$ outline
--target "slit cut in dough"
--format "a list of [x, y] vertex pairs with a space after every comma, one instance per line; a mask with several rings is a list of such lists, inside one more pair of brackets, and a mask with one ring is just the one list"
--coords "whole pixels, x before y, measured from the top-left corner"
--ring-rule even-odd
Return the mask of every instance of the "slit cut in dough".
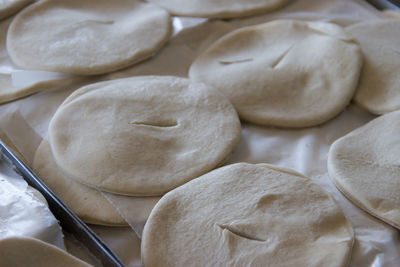
[[281, 127], [306, 127], [320, 124], [334, 117], [344, 110], [352, 98], [356, 88], [362, 63], [361, 51], [358, 45], [341, 27], [334, 24], [319, 22], [306, 22], [283, 20], [239, 29], [224, 36], [214, 43], [195, 60], [191, 66], [189, 73], [190, 79], [203, 82], [217, 88], [229, 98], [237, 110], [241, 119], [257, 124]]
[[229, 100], [216, 90], [200, 83], [193, 82], [188, 79], [169, 76], [145, 76], [110, 81], [89, 85], [76, 91], [63, 102], [50, 122], [49, 133], [49, 140], [53, 154], [58, 166], [70, 177], [89, 186], [113, 193], [137, 196], [154, 196], [161, 195], [215, 168], [230, 154], [241, 136], [241, 127], [237, 114]]
[[69, 0], [67, 1], [39, 1], [18, 14], [13, 21], [10, 27], [7, 38], [7, 47], [11, 57], [16, 64], [23, 68], [67, 73], [81, 75], [90, 75], [101, 74], [124, 68], [154, 55], [167, 41], [171, 32], [171, 22], [169, 14], [164, 10], [152, 4], [142, 2], [135, 0], [99, 0], [95, 1], [87, 0]]
[[146, 223], [142, 238], [142, 261], [146, 267], [163, 266], [297, 266], [345, 266], [349, 263], [353, 242], [353, 230], [335, 201], [310, 179], [293, 171], [265, 164], [255, 164], [239, 163], [220, 168], [206, 174], [164, 195], [152, 211]]

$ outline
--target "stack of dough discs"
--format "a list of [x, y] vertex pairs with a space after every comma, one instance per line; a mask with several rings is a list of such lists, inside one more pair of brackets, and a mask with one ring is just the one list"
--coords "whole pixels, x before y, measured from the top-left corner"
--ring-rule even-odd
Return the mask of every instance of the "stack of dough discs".
[[241, 163], [223, 167], [198, 178], [166, 194], [156, 205], [146, 223], [142, 239], [142, 259], [146, 267], [158, 266], [344, 266], [349, 262], [353, 241], [353, 232], [350, 225], [333, 199], [309, 179], [292, 171], [264, 164], [252, 164]]
[[55, 266], [60, 267], [68, 267], [72, 266], [77, 267], [89, 267], [92, 266], [54, 246], [39, 240], [31, 238], [9, 238], [0, 240], [0, 266], [7, 267], [24, 267], [30, 266], [51, 267]]
[[27, 69], [34, 69], [86, 75], [106, 73], [126, 67], [151, 56], [167, 41], [171, 29], [169, 13], [151, 4], [144, 3], [134, 0], [100, 0], [96, 1], [86, 0], [77, 0], [61, 1], [49, 0], [39, 2], [29, 7], [16, 16], [9, 29], [7, 41], [8, 50], [11, 57], [17, 65]]
[[380, 117], [334, 142], [330, 149], [328, 159], [328, 168], [329, 174], [341, 192], [351, 200], [358, 206], [371, 214], [400, 229], [400, 135], [400, 111], [396, 111]]
[[155, 3], [161, 6], [171, 12], [171, 14], [179, 16], [199, 17], [214, 18], [233, 18], [253, 15], [277, 9], [291, 1], [289, 0], [226, 0], [185, 0], [146, 0]]
[[89, 85], [75, 92], [64, 101], [50, 122], [49, 131], [49, 140], [53, 154], [58, 166], [70, 177], [90, 186], [106, 191], [122, 194], [141, 196], [161, 195], [182, 184], [214, 168], [229, 155], [240, 138], [241, 130], [239, 119], [230, 101], [216, 90], [200, 83], [196, 83], [184, 78], [164, 76], [145, 76], [133, 78], [122, 79]]
[[396, 19], [388, 20], [369, 21], [356, 24], [346, 28], [359, 42], [364, 55], [364, 63], [360, 79], [359, 87], [354, 98], [355, 102], [369, 111], [375, 114], [383, 114], [400, 109], [400, 76], [399, 72], [400, 64], [400, 20]]
[[43, 182], [78, 216], [84, 221], [88, 223], [112, 226], [127, 226], [126, 222], [116, 210], [100, 192], [95, 189], [91, 188], [66, 177], [57, 166], [52, 155], [50, 147], [47, 141], [42, 141], [35, 154], [33, 168]]
[[0, 19], [1, 19], [5, 18], [14, 14], [20, 10], [33, 1], [34, 0], [2, 0], [4, 1], [0, 1]]
[[316, 125], [324, 122], [335, 116], [347, 106], [353, 96], [357, 84], [362, 63], [362, 57], [359, 47], [341, 27], [333, 24], [318, 22], [276, 21], [237, 30], [223, 37], [213, 44], [195, 60], [190, 69], [190, 77], [196, 81], [202, 81], [213, 86], [221, 91], [231, 100], [242, 119], [258, 124], [285, 127], [304, 127]]

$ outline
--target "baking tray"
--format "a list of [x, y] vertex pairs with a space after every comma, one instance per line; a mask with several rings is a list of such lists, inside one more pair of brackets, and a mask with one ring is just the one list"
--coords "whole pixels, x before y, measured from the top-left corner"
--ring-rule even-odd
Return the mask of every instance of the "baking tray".
[[74, 235], [76, 239], [80, 241], [94, 256], [100, 260], [103, 266], [108, 267], [120, 267], [125, 265], [121, 261], [89, 227], [82, 221], [49, 189], [27, 165], [0, 139], [0, 156], [13, 166], [16, 172], [21, 175], [28, 184], [39, 191], [44, 196], [48, 203], [50, 209], [53, 214], [60, 222], [61, 227], [66, 231]]
[[387, 9], [400, 10], [400, 0], [366, 0], [377, 8], [381, 10]]

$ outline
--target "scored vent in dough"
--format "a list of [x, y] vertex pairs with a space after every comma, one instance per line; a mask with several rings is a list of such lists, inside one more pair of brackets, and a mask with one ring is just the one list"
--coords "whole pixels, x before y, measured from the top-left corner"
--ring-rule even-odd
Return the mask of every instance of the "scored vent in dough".
[[214, 168], [229, 155], [241, 136], [241, 128], [237, 114], [229, 100], [216, 90], [200, 83], [191, 82], [189, 79], [165, 76], [144, 76], [117, 80], [89, 85], [76, 91], [64, 101], [50, 122], [49, 131], [49, 139], [52, 151], [58, 166], [70, 177], [90, 186], [106, 191], [128, 195], [144, 196], [161, 195], [178, 186]]
[[359, 86], [354, 97], [355, 102], [372, 113], [377, 114], [383, 114], [400, 109], [400, 76], [399, 72], [400, 66], [400, 19], [376, 20], [359, 23], [346, 28], [346, 30], [354, 36], [360, 44], [364, 57], [364, 63], [360, 78]]
[[33, 165], [33, 169], [44, 183], [81, 219], [87, 223], [111, 226], [128, 226], [127, 222], [123, 219], [117, 211], [100, 192], [95, 189], [91, 188], [65, 176], [61, 171], [55, 162], [49, 145], [47, 141], [42, 141], [35, 154]]
[[233, 18], [253, 15], [274, 10], [280, 8], [292, 0], [147, 0], [148, 2], [152, 2], [161, 6], [166, 9], [172, 14], [178, 16], [200, 17], [211, 18]]
[[159, 53], [152, 58], [128, 68], [109, 74], [107, 78], [110, 79], [125, 78], [134, 76], [149, 75], [166, 75], [182, 77], [187, 77], [190, 66], [196, 57], [211, 44], [224, 35], [236, 28], [226, 22], [218, 21], [207, 21], [193, 27], [185, 28], [171, 38], [165, 46], [161, 49]]
[[90, 267], [91, 265], [52, 245], [37, 239], [18, 237], [13, 237], [0, 240], [0, 266], [7, 267], [19, 267], [30, 266], [51, 267], [55, 266], [60, 267]]
[[83, 75], [101, 74], [123, 68], [154, 55], [168, 39], [171, 29], [169, 14], [164, 10], [154, 5], [133, 0], [99, 0], [95, 1], [85, 0], [75, 0], [61, 1], [49, 0], [39, 2], [27, 8], [16, 16], [10, 27], [7, 38], [7, 47], [11, 57], [17, 65], [24, 68], [41, 70], [62, 72]]
[[328, 161], [328, 171], [335, 184], [342, 193], [362, 209], [388, 223], [395, 227], [400, 229], [400, 129], [400, 111], [396, 111], [382, 116], [355, 130], [334, 142], [329, 150]]
[[240, 163], [220, 168], [198, 178], [168, 193], [156, 204], [145, 226], [142, 238], [142, 261], [146, 267], [161, 266], [329, 266], [345, 266], [349, 263], [353, 241], [353, 230], [334, 200], [308, 178], [289, 170], [265, 164], [254, 164]]
[[305, 127], [320, 124], [330, 119], [339, 113], [348, 105], [355, 91], [362, 63], [362, 58], [360, 48], [342, 28], [334, 24], [317, 22], [281, 21], [273, 21], [265, 24], [243, 28], [226, 35], [212, 45], [194, 61], [190, 69], [189, 76], [196, 81], [201, 81], [218, 89], [226, 95], [234, 105], [242, 119], [254, 123], [282, 127]]

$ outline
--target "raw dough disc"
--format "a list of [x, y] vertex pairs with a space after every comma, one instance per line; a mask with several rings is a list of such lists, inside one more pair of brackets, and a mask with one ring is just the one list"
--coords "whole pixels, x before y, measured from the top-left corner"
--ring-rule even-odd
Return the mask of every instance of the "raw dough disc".
[[128, 226], [125, 221], [111, 204], [104, 198], [102, 194], [95, 189], [86, 186], [66, 177], [59, 169], [55, 162], [49, 145], [47, 141], [42, 141], [35, 154], [33, 166], [34, 170], [45, 184], [78, 216], [84, 221], [88, 223], [112, 226]]
[[42, 267], [51, 267], [55, 266], [60, 267], [68, 267], [72, 266], [81, 267], [89, 267], [92, 266], [54, 246], [39, 240], [31, 238], [14, 237], [0, 240], [0, 266], [9, 267], [39, 266]]
[[6, 39], [8, 28], [13, 18], [9, 18], [0, 22], [0, 89], [0, 104], [1, 104], [20, 98], [30, 95], [34, 93], [59, 86], [66, 86], [70, 84], [74, 81], [78, 80], [77, 76], [76, 78], [69, 75], [65, 75], [67, 77], [62, 77], [63, 75], [59, 75], [61, 77], [56, 79], [41, 81], [32, 83], [28, 85], [20, 86], [13, 85], [12, 80], [12, 72], [17, 70], [9, 57], [6, 47]]
[[399, 72], [400, 66], [400, 20], [395, 19], [389, 20], [379, 20], [364, 22], [346, 28], [359, 42], [364, 55], [364, 63], [360, 78], [360, 84], [354, 98], [355, 102], [369, 111], [375, 114], [383, 114], [400, 109], [400, 76]]
[[27, 69], [36, 69], [86, 75], [106, 73], [126, 67], [151, 56], [167, 41], [171, 31], [170, 18], [166, 11], [153, 5], [133, 0], [100, 0], [96, 1], [86, 0], [77, 0], [61, 1], [49, 0], [39, 2], [29, 7], [17, 15], [11, 25], [8, 33], [7, 46], [11, 57], [17, 65]]
[[309, 179], [292, 171], [265, 164], [256, 164], [239, 163], [215, 170], [168, 193], [156, 204], [145, 226], [142, 239], [142, 259], [145, 266], [221, 266], [222, 262], [225, 266], [345, 266], [349, 262], [353, 243], [353, 230], [344, 215], [333, 199]]
[[58, 165], [71, 177], [83, 183], [102, 190], [121, 194], [142, 196], [161, 195], [182, 184], [214, 168], [229, 155], [240, 138], [241, 132], [240, 123], [235, 110], [227, 98], [215, 90], [203, 84], [192, 82], [188, 79], [165, 76], [144, 76], [140, 77], [115, 80], [86, 86], [75, 92], [65, 100], [52, 119], [49, 128], [49, 139], [52, 151]]
[[189, 76], [196, 81], [201, 81], [213, 86], [223, 92], [231, 100], [242, 119], [259, 124], [283, 127], [305, 127], [320, 124], [334, 117], [348, 105], [355, 91], [362, 63], [362, 56], [359, 48], [342, 28], [334, 24], [318, 22], [276, 21], [240, 29], [226, 35], [213, 44], [195, 60], [190, 69]]
[[26, 6], [34, 0], [3, 0], [1, 1], [0, 2], [0, 19], [3, 19], [14, 14]]
[[159, 5], [168, 10], [171, 14], [179, 16], [214, 18], [231, 18], [247, 16], [258, 14], [265, 12], [274, 10], [280, 8], [292, 0], [225, 0], [154, 0], [147, 0], [148, 2], [152, 2]]
[[363, 126], [334, 142], [329, 151], [328, 162], [328, 168], [329, 174], [341, 192], [361, 208], [384, 221], [400, 229], [400, 135], [400, 111], [396, 111], [377, 118]]

